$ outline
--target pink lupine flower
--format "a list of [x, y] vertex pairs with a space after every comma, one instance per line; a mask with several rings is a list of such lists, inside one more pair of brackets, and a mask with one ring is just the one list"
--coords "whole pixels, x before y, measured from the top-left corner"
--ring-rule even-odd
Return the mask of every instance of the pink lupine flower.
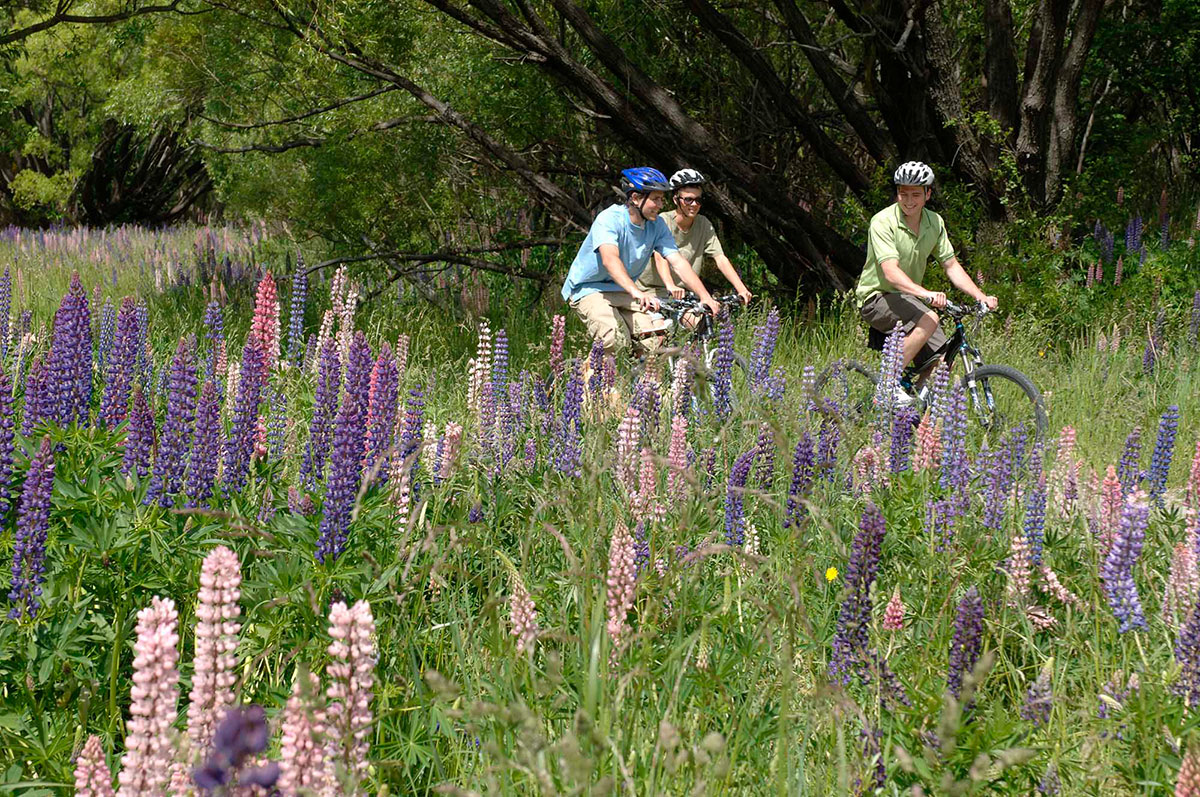
[[1063, 427], [1058, 445], [1056, 460], [1051, 473], [1051, 482], [1053, 490], [1054, 503], [1060, 517], [1068, 517], [1074, 509], [1078, 496], [1078, 464], [1074, 457], [1076, 442], [1076, 431], [1069, 425]]
[[1010, 545], [1010, 555], [1006, 563], [1005, 570], [1008, 577], [1007, 592], [1009, 601], [1016, 605], [1023, 605], [1029, 597], [1031, 582], [1032, 560], [1028, 537], [1022, 528], [1016, 528], [1012, 535]]
[[879, 446], [869, 445], [861, 448], [855, 455], [853, 460], [855, 489], [860, 493], [868, 493], [878, 486], [885, 486], [890, 483], [887, 467], [886, 457], [882, 454]]
[[510, 634], [516, 638], [516, 648], [519, 654], [532, 649], [539, 631], [538, 620], [535, 604], [519, 574], [514, 568], [510, 574], [511, 594], [509, 599], [511, 628]]
[[912, 465], [914, 471], [935, 470], [939, 467], [941, 450], [941, 420], [935, 418], [927, 411], [920, 422], [916, 431], [916, 448]]
[[1177, 629], [1188, 619], [1196, 603], [1197, 594], [1200, 589], [1200, 574], [1197, 567], [1197, 557], [1195, 548], [1191, 540], [1176, 544], [1166, 584], [1162, 607], [1164, 620], [1167, 624]]
[[895, 585], [892, 595], [886, 607], [882, 624], [882, 628], [887, 631], [896, 632], [903, 630], [903, 626], [905, 611], [905, 607], [902, 601], [899, 586]]
[[170, 732], [177, 714], [178, 690], [178, 615], [173, 600], [153, 597], [150, 606], [139, 611], [132, 680], [130, 718], [127, 724], [126, 749], [121, 765], [118, 796], [125, 797], [163, 793], [170, 777], [173, 759]]
[[373, 694], [376, 654], [373, 639], [375, 626], [368, 602], [359, 600], [351, 609], [339, 601], [331, 606], [329, 633], [333, 640], [328, 649], [332, 660], [327, 669], [330, 682], [326, 692], [329, 702], [327, 712], [329, 738], [336, 747], [335, 753], [338, 767], [347, 774], [347, 782], [354, 784], [352, 794], [360, 794], [359, 785], [365, 776], [372, 723], [371, 703]]
[[329, 772], [324, 735], [325, 714], [320, 704], [320, 683], [315, 674], [306, 671], [298, 674], [290, 697], [283, 712], [280, 743], [280, 775], [277, 785], [284, 797], [302, 794], [321, 794], [334, 787]]
[[280, 350], [280, 319], [277, 287], [270, 271], [267, 271], [258, 283], [254, 313], [250, 334], [255, 338], [264, 357], [264, 375], [278, 367]]
[[688, 421], [686, 417], [680, 414], [675, 414], [672, 420], [672, 427], [668, 455], [667, 494], [670, 503], [677, 504], [683, 500], [686, 494], [687, 480], [685, 475], [688, 465], [687, 461], [688, 447], [687, 435], [688, 427]]
[[641, 424], [638, 407], [630, 403], [617, 429], [617, 458], [615, 474], [618, 482], [630, 493], [636, 488], [641, 447]]
[[74, 774], [75, 784], [75, 794], [79, 797], [113, 797], [112, 774], [107, 765], [100, 738], [92, 733], [88, 738], [77, 760]]
[[1039, 586], [1043, 592], [1053, 597], [1065, 605], [1073, 606], [1081, 610], [1085, 608], [1084, 602], [1061, 582], [1055, 571], [1047, 565], [1043, 564], [1038, 571], [1041, 577]]
[[1120, 523], [1124, 500], [1121, 483], [1117, 476], [1116, 466], [1108, 465], [1106, 475], [1101, 485], [1099, 524], [1099, 544], [1101, 556], [1106, 557]]
[[551, 343], [549, 357], [549, 364], [550, 372], [556, 380], [562, 375], [564, 360], [565, 328], [565, 315], [555, 315], [552, 319]]
[[1194, 747], [1187, 750], [1183, 758], [1176, 782], [1174, 797], [1200, 797], [1200, 748]]
[[627, 616], [634, 603], [636, 580], [635, 547], [633, 538], [624, 522], [619, 519], [610, 544], [608, 569], [606, 583], [607, 630], [612, 642], [612, 653], [610, 658], [614, 661], [624, 645], [627, 635], [631, 630]]
[[267, 456], [269, 449], [269, 445], [266, 424], [263, 415], [259, 414], [256, 420], [254, 436], [254, 448], [253, 453], [255, 457], [261, 459]]
[[234, 686], [237, 680], [237, 661], [236, 651], [240, 629], [240, 563], [236, 554], [221, 544], [203, 559], [196, 612], [194, 670], [188, 710], [188, 735], [193, 753], [203, 755], [211, 744], [216, 725], [228, 707], [234, 705]]
[[438, 477], [442, 480], [446, 480], [450, 478], [460, 453], [463, 434], [463, 426], [455, 422], [447, 422], [444, 431], [444, 438], [440, 453], [436, 463]]
[[647, 448], [642, 448], [638, 476], [638, 489], [636, 493], [631, 493], [630, 501], [633, 514], [636, 520], [646, 520], [661, 519], [665, 514], [665, 510], [657, 501], [657, 473], [655, 465], [653, 452]]

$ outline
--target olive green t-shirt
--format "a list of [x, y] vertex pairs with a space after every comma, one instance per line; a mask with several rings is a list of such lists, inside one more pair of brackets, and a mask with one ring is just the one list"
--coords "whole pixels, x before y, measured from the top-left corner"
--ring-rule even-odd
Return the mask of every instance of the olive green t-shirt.
[[948, 238], [944, 221], [940, 215], [926, 208], [922, 210], [919, 237], [905, 224], [900, 206], [896, 203], [875, 214], [870, 220], [866, 260], [855, 290], [855, 297], [860, 308], [873, 294], [897, 292], [896, 288], [884, 277], [880, 263], [889, 259], [897, 259], [901, 270], [917, 284], [922, 282], [930, 255], [943, 264], [954, 256], [955, 252]]
[[[713, 259], [724, 253], [712, 223], [703, 215], [697, 215], [691, 227], [685, 232], [680, 229], [676, 221], [676, 211], [668, 211], [659, 216], [664, 220], [674, 236], [680, 254], [692, 267], [699, 276], [706, 258]], [[641, 275], [639, 283], [647, 288], [660, 288], [664, 287], [655, 267], [652, 263]], [[677, 285], [681, 285], [673, 269], [672, 273]]]

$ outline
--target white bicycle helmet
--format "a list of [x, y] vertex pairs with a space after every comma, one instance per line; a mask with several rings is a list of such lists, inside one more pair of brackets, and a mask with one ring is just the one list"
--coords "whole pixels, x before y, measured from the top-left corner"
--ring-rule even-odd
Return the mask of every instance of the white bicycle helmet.
[[699, 171], [692, 169], [685, 168], [676, 172], [670, 179], [670, 185], [673, 191], [688, 186], [699, 186], [706, 183], [706, 179]]
[[929, 166], [922, 162], [916, 161], [910, 161], [901, 165], [894, 173], [893, 180], [896, 186], [907, 185], [912, 185], [928, 187], [933, 185], [934, 179], [934, 172]]

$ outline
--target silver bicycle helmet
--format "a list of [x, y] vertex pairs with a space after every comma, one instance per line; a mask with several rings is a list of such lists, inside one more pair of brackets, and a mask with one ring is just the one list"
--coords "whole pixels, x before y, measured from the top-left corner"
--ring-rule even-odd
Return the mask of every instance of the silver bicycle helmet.
[[692, 169], [685, 168], [674, 173], [670, 179], [670, 185], [672, 190], [678, 190], [681, 188], [689, 186], [699, 186], [706, 183], [706, 179], [699, 171]]
[[912, 185], [928, 187], [933, 185], [934, 179], [933, 170], [923, 162], [915, 161], [908, 161], [895, 170], [893, 178], [894, 185]]

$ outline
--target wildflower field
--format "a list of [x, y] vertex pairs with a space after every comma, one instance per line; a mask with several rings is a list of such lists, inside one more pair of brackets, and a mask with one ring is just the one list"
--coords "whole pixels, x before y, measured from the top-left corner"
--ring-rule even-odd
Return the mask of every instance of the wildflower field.
[[[811, 387], [817, 373], [844, 356], [879, 365], [849, 304], [785, 312], [758, 302], [723, 334], [710, 387], [688, 368], [656, 363], [635, 384], [627, 362], [607, 367], [563, 308], [480, 306], [457, 321], [347, 270], [307, 272], [294, 251], [256, 229], [115, 230], [0, 233], [0, 550], [6, 619], [0, 620], [0, 794], [114, 794], [1200, 794], [1200, 610], [1200, 296], [1175, 305], [1168, 298], [1067, 338], [1014, 307], [975, 333], [988, 359], [1025, 370], [1045, 394], [1051, 429], [1043, 438], [1022, 427], [989, 439], [968, 414], [962, 389], [943, 373], [930, 412], [918, 419], [881, 401], [864, 419]], [[1113, 247], [1127, 273], [1146, 266], [1141, 240], [1120, 246], [1097, 228], [1102, 255], [1077, 290], [1114, 292]], [[728, 370], [733, 349], [751, 364], [745, 379]]]

